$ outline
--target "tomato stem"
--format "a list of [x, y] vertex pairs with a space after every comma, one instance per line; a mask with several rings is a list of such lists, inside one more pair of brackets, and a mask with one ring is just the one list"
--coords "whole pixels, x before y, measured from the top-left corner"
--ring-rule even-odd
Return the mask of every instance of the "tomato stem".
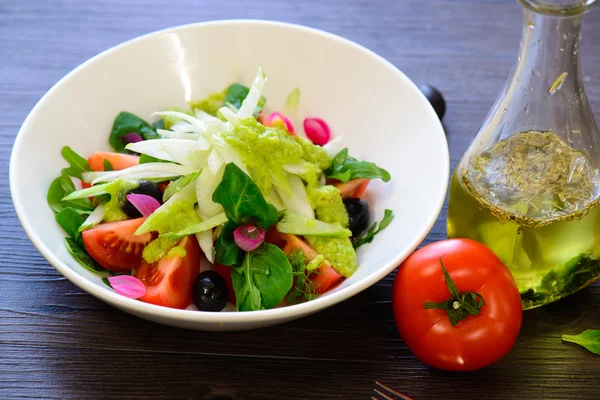
[[483, 297], [479, 294], [475, 292], [467, 292], [461, 293], [452, 279], [445, 267], [440, 256], [440, 261], [446, 284], [450, 293], [451, 297], [450, 299], [442, 302], [424, 302], [424, 309], [442, 309], [446, 310], [448, 316], [452, 326], [456, 326], [461, 321], [471, 315], [478, 315], [485, 303]]

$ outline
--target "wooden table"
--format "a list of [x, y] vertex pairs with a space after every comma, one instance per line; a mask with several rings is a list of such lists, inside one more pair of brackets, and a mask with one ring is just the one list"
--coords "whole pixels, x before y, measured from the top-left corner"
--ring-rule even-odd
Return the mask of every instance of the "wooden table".
[[[395, 64], [417, 83], [429, 83], [439, 88], [447, 99], [448, 111], [444, 121], [451, 151], [452, 166], [456, 164], [504, 83], [515, 60], [521, 29], [521, 7], [511, 0], [396, 0], [196, 1], [88, 0], [6, 1], [0, 3], [0, 160], [1, 164], [0, 209], [0, 399], [35, 398], [70, 399], [306, 399], [369, 399], [376, 378], [417, 399], [599, 399], [600, 358], [577, 346], [561, 343], [560, 335], [600, 327], [600, 285], [596, 285], [555, 304], [525, 313], [521, 335], [510, 354], [495, 365], [474, 373], [455, 374], [430, 369], [412, 356], [396, 333], [390, 302], [393, 274], [356, 297], [316, 315], [276, 327], [241, 333], [203, 333], [170, 328], [141, 320], [110, 307], [75, 287], [46, 262], [26, 237], [13, 210], [8, 183], [8, 163], [13, 140], [30, 109], [55, 82], [79, 64], [99, 52], [140, 34], [175, 25], [224, 18], [267, 18], [303, 24], [339, 34], [372, 49]], [[600, 12], [596, 10], [586, 17], [582, 50], [587, 92], [594, 110], [600, 111]], [[445, 238], [445, 209], [425, 243]]]

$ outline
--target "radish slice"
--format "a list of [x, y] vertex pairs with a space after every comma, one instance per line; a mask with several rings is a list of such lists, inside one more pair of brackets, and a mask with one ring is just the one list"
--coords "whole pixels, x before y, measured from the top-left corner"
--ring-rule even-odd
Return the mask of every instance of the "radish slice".
[[303, 124], [306, 135], [309, 140], [315, 144], [322, 146], [329, 142], [331, 135], [330, 130], [327, 124], [322, 119], [318, 118], [306, 118]]
[[262, 244], [265, 238], [265, 231], [261, 228], [252, 224], [248, 224], [239, 227], [234, 230], [233, 234], [235, 243], [237, 244], [239, 248], [245, 251], [249, 252], [254, 250]]
[[283, 123], [285, 126], [287, 131], [293, 134], [295, 131], [294, 127], [290, 119], [281, 113], [279, 112], [274, 112], [264, 118], [263, 125], [268, 126], [272, 126], [277, 123]]
[[146, 294], [146, 287], [140, 280], [133, 276], [125, 275], [119, 275], [115, 276], [106, 277], [115, 292], [125, 297], [136, 299], [142, 297]]
[[143, 217], [147, 217], [160, 207], [160, 203], [153, 197], [148, 195], [131, 193], [126, 196], [127, 200], [141, 213]]

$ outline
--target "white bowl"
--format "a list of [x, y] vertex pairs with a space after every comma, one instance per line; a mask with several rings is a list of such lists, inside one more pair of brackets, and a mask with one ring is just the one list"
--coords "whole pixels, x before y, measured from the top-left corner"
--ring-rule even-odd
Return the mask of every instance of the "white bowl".
[[[423, 240], [438, 217], [445, 197], [449, 172], [449, 156], [443, 128], [431, 106], [415, 85], [401, 72], [381, 57], [354, 43], [334, 35], [305, 27], [274, 22], [237, 20], [211, 22], [177, 27], [142, 36], [101, 53], [69, 73], [44, 95], [28, 116], [18, 134], [12, 151], [10, 167], [10, 187], [16, 212], [26, 232], [41, 254], [66, 278], [92, 295], [122, 310], [148, 320], [183, 328], [220, 331], [251, 329], [280, 323], [310, 314], [340, 302], [369, 287], [394, 270]], [[307, 113], [326, 119], [336, 135], [343, 134], [345, 143], [354, 157], [375, 162], [389, 171], [393, 179], [387, 183], [372, 181], [367, 194], [373, 218], [379, 220], [385, 208], [392, 208], [397, 218], [374, 241], [358, 250], [359, 270], [336, 289], [313, 301], [293, 306], [261, 311], [212, 313], [165, 308], [122, 297], [105, 286], [99, 277], [81, 267], [65, 250], [64, 235], [46, 201], [47, 187], [65, 165], [59, 151], [67, 144], [84, 156], [99, 150], [109, 150], [108, 137], [114, 117], [122, 110], [130, 111], [148, 120], [153, 112], [219, 91], [234, 81], [250, 84], [260, 63], [268, 76], [265, 95], [271, 108], [281, 107], [290, 91], [296, 87], [301, 89], [301, 102]]]

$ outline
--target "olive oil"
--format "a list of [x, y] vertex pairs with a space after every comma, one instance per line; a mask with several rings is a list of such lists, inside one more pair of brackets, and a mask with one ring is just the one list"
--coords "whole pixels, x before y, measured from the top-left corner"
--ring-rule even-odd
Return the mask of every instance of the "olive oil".
[[517, 283], [525, 309], [540, 306], [566, 296], [586, 286], [600, 277], [600, 201], [598, 194], [600, 179], [598, 170], [593, 167], [585, 154], [572, 148], [553, 132], [528, 131], [517, 133], [495, 144], [492, 148], [469, 160], [464, 160], [456, 170], [451, 181], [448, 217], [448, 236], [473, 239], [486, 244], [510, 269]]

